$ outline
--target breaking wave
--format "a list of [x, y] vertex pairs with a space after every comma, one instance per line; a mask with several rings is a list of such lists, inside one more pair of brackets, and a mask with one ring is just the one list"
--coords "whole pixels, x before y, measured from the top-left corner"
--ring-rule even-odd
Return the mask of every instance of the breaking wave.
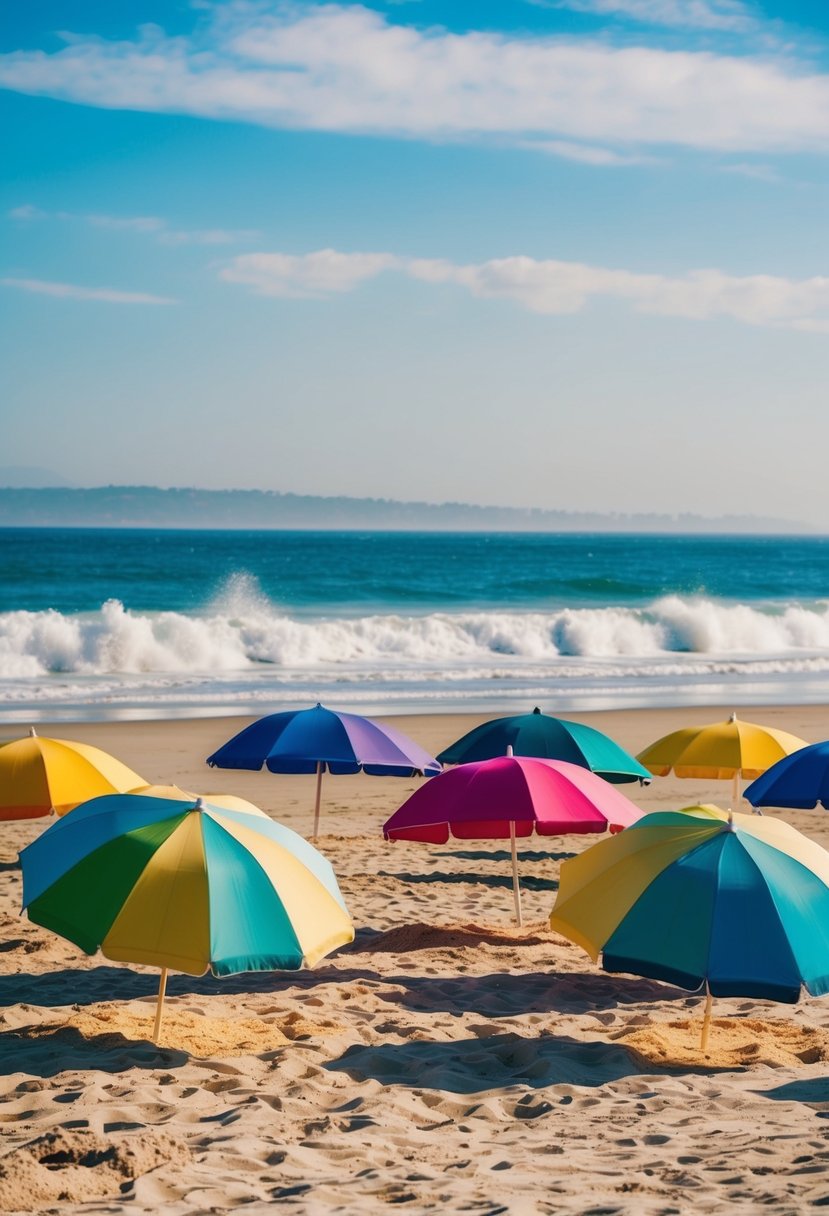
[[247, 580], [239, 580], [199, 614], [133, 612], [116, 600], [109, 600], [95, 613], [66, 615], [54, 610], [0, 613], [0, 679], [29, 680], [60, 673], [86, 676], [248, 672], [265, 664], [288, 670], [329, 669], [372, 671], [374, 679], [399, 678], [402, 671], [493, 670], [518, 664], [565, 673], [570, 660], [620, 663], [627, 674], [647, 674], [654, 662], [682, 656], [712, 670], [725, 659], [755, 660], [767, 670], [813, 670], [829, 666], [829, 602], [767, 606], [725, 603], [703, 598], [664, 597], [643, 608], [567, 608], [544, 612], [437, 612], [421, 615], [376, 614], [357, 617], [305, 618], [284, 613]]

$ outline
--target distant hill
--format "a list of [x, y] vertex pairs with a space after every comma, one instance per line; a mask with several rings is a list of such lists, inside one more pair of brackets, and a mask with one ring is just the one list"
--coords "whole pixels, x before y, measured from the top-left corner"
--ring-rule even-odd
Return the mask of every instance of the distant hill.
[[367, 498], [329, 497], [251, 490], [220, 491], [188, 488], [163, 489], [149, 486], [108, 486], [92, 488], [41, 487], [0, 487], [0, 527], [50, 526], [55, 527], [134, 527], [200, 529], [522, 531], [557, 532], [806, 533], [815, 529], [794, 521], [754, 516], [727, 516], [712, 518], [689, 514], [610, 514], [482, 506], [460, 503], [431, 504]]

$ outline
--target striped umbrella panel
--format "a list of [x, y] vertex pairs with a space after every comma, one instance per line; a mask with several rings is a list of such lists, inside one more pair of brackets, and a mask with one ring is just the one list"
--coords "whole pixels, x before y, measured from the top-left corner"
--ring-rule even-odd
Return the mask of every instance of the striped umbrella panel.
[[732, 824], [667, 813], [646, 816], [618, 838], [601, 844], [562, 867], [559, 895], [551, 920], [553, 926], [584, 946], [608, 971], [635, 973], [696, 990], [706, 981], [713, 995], [762, 997], [779, 1001], [797, 1001], [802, 985], [815, 996], [829, 992], [829, 854], [782, 821], [737, 815]]
[[92, 814], [58, 840], [39, 850], [39, 859], [25, 858], [24, 903], [32, 920], [56, 931], [90, 954], [100, 948], [108, 958], [171, 968], [196, 975], [209, 968], [217, 975], [257, 970], [290, 969], [313, 964], [338, 945], [353, 940], [353, 928], [329, 863], [298, 835], [269, 820], [207, 806], [157, 818], [158, 806], [171, 807], [171, 802], [136, 796], [149, 809], [130, 812], [133, 820], [151, 819], [154, 804], [156, 819], [121, 830], [126, 813]]

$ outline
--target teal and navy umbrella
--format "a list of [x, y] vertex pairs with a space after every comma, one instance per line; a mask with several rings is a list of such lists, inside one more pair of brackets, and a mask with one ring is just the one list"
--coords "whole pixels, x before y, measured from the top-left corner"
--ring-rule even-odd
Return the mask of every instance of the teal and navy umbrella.
[[447, 765], [465, 764], [508, 754], [511, 747], [513, 755], [564, 761], [586, 768], [612, 783], [651, 782], [651, 773], [612, 739], [594, 728], [543, 714], [538, 707], [532, 713], [494, 719], [472, 730], [438, 754], [437, 759]]
[[707, 988], [706, 1026], [710, 1011], [710, 996], [744, 996], [796, 1003], [803, 986], [814, 996], [829, 993], [829, 853], [780, 819], [721, 813], [703, 817], [687, 811], [648, 814], [617, 836], [605, 840], [563, 864], [551, 927], [582, 946], [609, 972], [625, 972], [662, 980], [687, 989]]

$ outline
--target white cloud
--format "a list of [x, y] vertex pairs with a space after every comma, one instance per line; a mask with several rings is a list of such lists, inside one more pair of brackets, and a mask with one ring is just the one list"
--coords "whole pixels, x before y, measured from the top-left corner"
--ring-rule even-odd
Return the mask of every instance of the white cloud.
[[61, 298], [85, 301], [95, 301], [122, 304], [137, 304], [168, 305], [176, 303], [174, 299], [146, 293], [126, 291], [108, 288], [90, 288], [73, 284], [35, 279], [9, 278], [0, 278], [0, 284], [27, 292]]
[[737, 0], [532, 0], [541, 6], [562, 9], [600, 16], [612, 16], [657, 26], [740, 33], [753, 29], [758, 23], [748, 8]]
[[623, 301], [641, 313], [698, 320], [724, 317], [750, 325], [791, 328], [823, 333], [829, 325], [829, 276], [795, 280], [769, 275], [733, 276], [716, 269], [700, 269], [675, 277], [520, 256], [462, 265], [439, 259], [408, 259], [388, 253], [340, 253], [330, 249], [300, 256], [277, 253], [258, 253], [238, 257], [220, 272], [223, 280], [248, 286], [262, 296], [319, 297], [352, 290], [384, 271], [397, 271], [408, 277], [430, 285], [451, 284], [462, 288], [478, 299], [506, 299], [530, 311], [550, 315], [578, 314], [594, 299]]
[[820, 319], [804, 318], [792, 322], [791, 328], [805, 332], [814, 333], [829, 334], [829, 319]]
[[[297, 5], [233, 3], [209, 8], [193, 36], [170, 38], [156, 27], [143, 27], [135, 41], [110, 42], [88, 36], [74, 37], [58, 52], [20, 51], [0, 56], [0, 83], [11, 89], [100, 107], [189, 114], [280, 127], [399, 135], [413, 138], [454, 139], [489, 135], [521, 143], [534, 139], [617, 146], [676, 145], [727, 151], [827, 150], [829, 146], [829, 76], [790, 58], [753, 57], [608, 44], [605, 40], [520, 36], [475, 31], [462, 33], [390, 23], [385, 16], [357, 5]], [[700, 21], [707, 11], [728, 19], [728, 4], [676, 2], [673, 8]], [[659, 0], [663, 20], [672, 9], [667, 0]]]
[[385, 270], [404, 265], [392, 255], [383, 253], [342, 253], [329, 248], [308, 254], [296, 256], [282, 253], [257, 253], [239, 256], [220, 272], [220, 277], [227, 281], [249, 286], [258, 294], [272, 296], [302, 298], [318, 298], [329, 294], [349, 291]]

